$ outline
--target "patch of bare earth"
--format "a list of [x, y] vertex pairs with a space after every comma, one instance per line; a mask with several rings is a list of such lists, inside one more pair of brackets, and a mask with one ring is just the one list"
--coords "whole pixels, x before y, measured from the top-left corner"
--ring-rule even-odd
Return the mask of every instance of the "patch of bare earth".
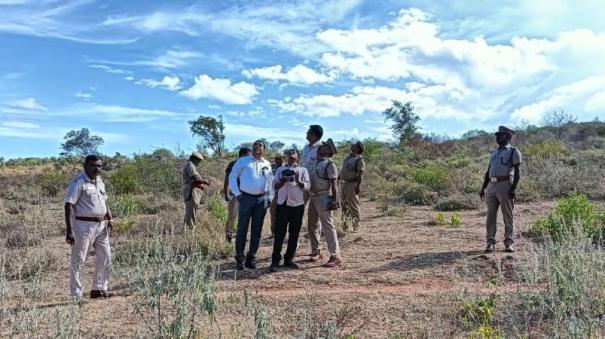
[[[460, 211], [463, 224], [459, 227], [427, 225], [439, 213], [428, 207], [409, 207], [403, 217], [382, 216], [372, 202], [364, 201], [363, 206], [363, 219], [359, 230], [339, 238], [344, 264], [339, 268], [329, 269], [308, 261], [309, 246], [304, 225], [296, 260], [302, 267], [298, 270], [283, 269], [272, 274], [268, 271], [272, 247], [267, 217], [259, 254], [259, 269], [235, 272], [234, 260], [230, 258], [221, 263], [217, 293], [219, 305], [217, 318], [218, 328], [206, 326], [208, 336], [217, 336], [220, 331], [223, 337], [253, 336], [253, 323], [243, 305], [245, 290], [251, 295], [255, 305], [268, 313], [271, 335], [277, 337], [297, 336], [311, 328], [322, 328], [330, 318], [337, 323], [341, 334], [353, 333], [359, 337], [386, 337], [390, 335], [442, 337], [460, 336], [452, 324], [459, 309], [458, 297], [462, 292], [477, 295], [511, 292], [518, 288], [515, 271], [516, 264], [523, 258], [526, 241], [521, 235], [536, 218], [543, 215], [552, 207], [552, 203], [518, 204], [515, 210], [517, 229], [517, 252], [511, 255], [503, 252], [503, 246], [500, 240], [496, 253], [485, 255], [482, 251], [484, 247], [484, 210]], [[115, 276], [112, 281], [119, 297], [106, 301], [90, 301], [81, 308], [84, 319], [82, 326], [86, 335], [97, 337], [132, 337], [144, 325], [141, 318], [132, 311], [131, 296], [123, 294], [123, 278]], [[60, 236], [44, 239], [43, 246], [57, 252], [62, 260], [62, 268], [47, 275], [44, 285], [48, 292], [44, 299], [14, 306], [27, 308], [33, 305], [48, 309], [65, 306], [68, 287], [68, 249]], [[86, 284], [87, 289], [92, 273], [92, 257], [87, 261]], [[500, 223], [498, 235], [501, 241], [503, 228]], [[492, 283], [495, 278], [500, 279], [498, 284]]]

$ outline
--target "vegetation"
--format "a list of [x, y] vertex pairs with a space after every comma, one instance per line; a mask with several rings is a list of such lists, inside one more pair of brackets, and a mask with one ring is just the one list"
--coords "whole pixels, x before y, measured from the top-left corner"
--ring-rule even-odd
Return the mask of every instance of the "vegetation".
[[191, 133], [200, 139], [198, 147], [202, 149], [210, 148], [219, 158], [223, 156], [224, 148], [225, 136], [224, 132], [225, 128], [221, 114], [217, 118], [206, 116], [201, 116], [194, 120], [188, 121]]
[[83, 127], [80, 131], [70, 130], [64, 137], [65, 142], [61, 146], [62, 151], [61, 155], [65, 156], [74, 155], [84, 156], [94, 154], [98, 154], [99, 152], [98, 148], [105, 143], [101, 136], [91, 135], [89, 130]]

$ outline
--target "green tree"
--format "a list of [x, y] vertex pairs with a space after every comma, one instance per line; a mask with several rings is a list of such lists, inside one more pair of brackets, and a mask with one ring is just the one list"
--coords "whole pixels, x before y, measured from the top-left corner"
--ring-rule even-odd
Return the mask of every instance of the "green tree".
[[391, 120], [392, 124], [391, 128], [393, 131], [394, 136], [398, 138], [401, 144], [416, 138], [418, 134], [419, 128], [417, 125], [420, 119], [414, 112], [414, 107], [411, 102], [407, 102], [404, 104], [396, 100], [392, 100], [392, 106], [384, 111], [385, 120]]
[[278, 140], [277, 140], [270, 143], [269, 142], [269, 146], [268, 146], [271, 151], [278, 151], [283, 149], [285, 145], [286, 144]]
[[89, 130], [83, 127], [80, 131], [72, 130], [67, 133], [64, 137], [65, 142], [61, 144], [61, 148], [63, 149], [62, 156], [75, 155], [85, 156], [99, 153], [98, 149], [104, 142], [101, 136], [91, 135]]
[[192, 134], [200, 139], [198, 146], [201, 148], [210, 148], [218, 157], [222, 157], [224, 149], [225, 136], [224, 133], [225, 127], [221, 114], [217, 118], [206, 116], [201, 116], [194, 120], [188, 121]]

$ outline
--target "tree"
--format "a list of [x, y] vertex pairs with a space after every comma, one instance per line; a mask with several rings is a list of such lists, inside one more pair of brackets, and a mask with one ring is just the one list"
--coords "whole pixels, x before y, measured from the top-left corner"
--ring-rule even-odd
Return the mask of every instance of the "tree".
[[566, 113], [562, 110], [558, 111], [555, 110], [545, 115], [542, 120], [542, 124], [543, 126], [551, 129], [555, 134], [559, 140], [562, 136], [566, 126], [576, 121], [576, 117], [574, 115]]
[[201, 116], [194, 120], [188, 122], [193, 136], [200, 137], [199, 148], [210, 148], [218, 157], [222, 157], [224, 148], [225, 137], [224, 132], [225, 128], [221, 114], [217, 118], [206, 116]]
[[419, 129], [417, 124], [420, 119], [415, 113], [411, 102], [407, 102], [404, 104], [396, 100], [392, 100], [392, 106], [387, 109], [382, 113], [385, 115], [385, 120], [391, 120], [393, 124], [392, 123], [391, 129], [393, 130], [393, 134], [399, 139], [400, 144], [411, 140], [417, 137]]
[[75, 155], [85, 156], [99, 153], [98, 149], [104, 142], [101, 136], [91, 135], [89, 130], [87, 128], [83, 128], [79, 131], [71, 130], [62, 138], [67, 141], [60, 145], [63, 150], [61, 153], [62, 156]]
[[285, 145], [286, 144], [278, 140], [270, 143], [269, 146], [268, 146], [271, 151], [278, 151], [283, 149]]

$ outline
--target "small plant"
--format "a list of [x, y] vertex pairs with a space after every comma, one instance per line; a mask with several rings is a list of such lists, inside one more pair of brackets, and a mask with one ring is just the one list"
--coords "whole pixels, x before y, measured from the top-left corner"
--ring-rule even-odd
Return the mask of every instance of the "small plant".
[[451, 227], [459, 227], [463, 223], [460, 215], [458, 212], [454, 212], [451, 217], [450, 223]]
[[446, 223], [446, 218], [444, 213], [440, 212], [441, 213], [438, 213], [436, 220], [439, 225], [445, 225]]
[[488, 298], [469, 301], [464, 303], [464, 310], [458, 315], [458, 319], [473, 329], [475, 329], [475, 333], [470, 338], [479, 338], [483, 339], [492, 338], [496, 339], [499, 338], [503, 338], [502, 330], [494, 324], [493, 318], [494, 314], [494, 310], [496, 306], [495, 295], [491, 294]]
[[115, 224], [115, 230], [119, 233], [125, 233], [129, 231], [134, 226], [135, 222], [133, 219], [124, 219], [117, 221]]

